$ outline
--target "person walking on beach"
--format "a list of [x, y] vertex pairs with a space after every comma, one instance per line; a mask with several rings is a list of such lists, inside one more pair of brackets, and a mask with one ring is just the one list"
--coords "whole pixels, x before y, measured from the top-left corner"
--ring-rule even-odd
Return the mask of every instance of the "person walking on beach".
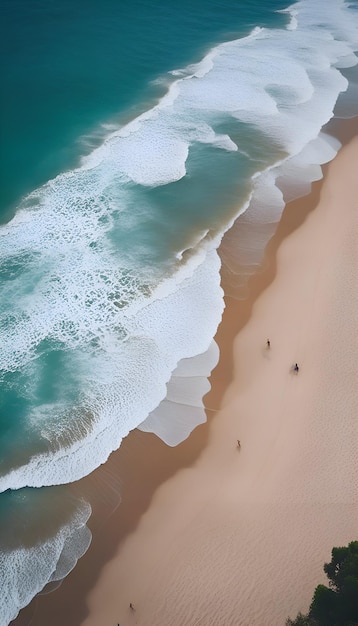
[[241, 443], [240, 440], [237, 440], [237, 446], [240, 450], [241, 447]]
[[130, 602], [129, 606], [132, 611], [136, 610], [135, 609], [134, 604], [133, 606], [132, 602]]
[[296, 373], [300, 372], [299, 371], [299, 367], [297, 363], [296, 362], [293, 368], [293, 371]]
[[271, 340], [267, 339], [266, 344], [267, 349], [270, 349], [271, 343], [270, 345], [270, 341]]

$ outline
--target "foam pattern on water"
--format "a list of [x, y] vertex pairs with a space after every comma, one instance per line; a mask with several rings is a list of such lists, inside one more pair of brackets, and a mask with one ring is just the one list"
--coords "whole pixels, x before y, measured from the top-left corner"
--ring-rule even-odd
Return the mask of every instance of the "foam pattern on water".
[[238, 218], [223, 239], [220, 249], [220, 255], [223, 265], [222, 273], [225, 290], [227, 294], [240, 299], [246, 297], [247, 279], [262, 261], [267, 243], [273, 235], [275, 231], [286, 203], [310, 193], [311, 183], [322, 178], [322, 170], [321, 165], [333, 159], [341, 145], [338, 140], [324, 133], [320, 133], [318, 137], [309, 142], [298, 154], [286, 159], [257, 176], [254, 181], [253, 191], [245, 211]]
[[[91, 512], [91, 506], [84, 501], [77, 500], [77, 506], [68, 514], [68, 519], [59, 526], [50, 536], [30, 542], [27, 546], [24, 534], [29, 532], [28, 528], [15, 538], [20, 543], [17, 547], [10, 544], [3, 547], [0, 553], [0, 606], [1, 624], [6, 625], [17, 616], [19, 610], [28, 604], [32, 598], [44, 588], [49, 582], [62, 580], [73, 568], [79, 559], [88, 548], [91, 540], [91, 534], [86, 524]], [[9, 529], [5, 529], [2, 535], [2, 544], [8, 537]], [[19, 509], [20, 517], [23, 512], [19, 501]], [[27, 515], [31, 515], [31, 511], [27, 511]], [[25, 503], [27, 496], [23, 496]], [[40, 527], [44, 522], [40, 521]], [[16, 526], [19, 521], [15, 521]]]
[[[142, 422], [166, 398], [159, 411], [168, 423], [178, 411], [178, 402], [169, 399], [166, 385], [179, 361], [207, 351], [224, 309], [219, 277], [220, 261], [216, 252], [223, 232], [229, 228], [238, 212], [248, 208], [237, 222], [239, 236], [223, 261], [234, 276], [238, 266], [256, 265], [288, 199], [307, 190], [307, 185], [320, 176], [319, 165], [333, 156], [339, 147], [319, 133], [322, 127], [332, 116], [338, 95], [347, 89], [348, 81], [341, 72], [357, 63], [358, 30], [354, 12], [342, 0], [302, 0], [289, 9], [287, 29], [255, 29], [249, 36], [214, 47], [201, 62], [173, 73], [169, 91], [155, 107], [113, 133], [83, 161], [81, 168], [62, 174], [25, 198], [12, 221], [0, 228], [1, 298], [0, 321], [0, 367], [6, 392], [21, 409], [13, 436], [1, 448], [0, 489], [57, 484], [76, 480], [104, 462], [126, 434]], [[188, 222], [182, 241], [175, 246], [165, 245], [173, 232], [171, 205], [156, 205], [151, 194], [156, 187], [169, 192], [177, 181], [203, 175], [203, 188], [213, 173], [204, 166], [187, 174], [190, 157], [201, 158], [208, 153], [237, 159], [237, 177], [243, 155], [251, 164], [249, 181], [250, 198], [244, 207], [218, 207], [216, 217], [208, 211], [207, 224], [196, 223], [191, 211], [184, 214]], [[58, 354], [51, 387], [45, 384], [51, 368], [47, 364]], [[10, 400], [4, 414], [11, 430], [12, 410]], [[188, 230], [196, 244], [188, 254]], [[239, 259], [231, 257], [234, 246]], [[204, 198], [200, 211], [205, 215]]]
[[[192, 275], [182, 279], [181, 289], [161, 288], [159, 297], [126, 319], [127, 337], [124, 341], [116, 336], [103, 338], [107, 343], [106, 348], [89, 355], [87, 363], [82, 372], [82, 384], [86, 390], [84, 413], [86, 407], [93, 417], [90, 421], [85, 439], [66, 439], [66, 431], [61, 434], [61, 422], [68, 429], [68, 423], [60, 414], [68, 408], [60, 405], [45, 407], [46, 420], [41, 419], [39, 406], [34, 409], [37, 414], [32, 416], [34, 426], [40, 425], [42, 434], [49, 443], [49, 453], [30, 457], [26, 466], [13, 469], [0, 481], [1, 487], [19, 488], [25, 480], [33, 486], [71, 481], [88, 473], [106, 459], [111, 451], [119, 446], [123, 436], [145, 419], [149, 412], [155, 408], [166, 394], [165, 384], [177, 364], [178, 348], [176, 352], [171, 348], [176, 345], [187, 356], [205, 351], [208, 338], [214, 335], [223, 307], [222, 294], [219, 282], [219, 257], [213, 249], [204, 256], [206, 262], [200, 264]], [[175, 310], [177, 317], [175, 325], [169, 314]], [[81, 413], [77, 408], [77, 418], [81, 420]], [[70, 434], [75, 434], [71, 421]], [[56, 445], [60, 440], [67, 445]], [[201, 327], [202, 333], [194, 332]], [[56, 417], [51, 420], [51, 412]]]
[[153, 432], [170, 446], [176, 446], [187, 438], [194, 428], [207, 420], [203, 402], [203, 398], [210, 389], [208, 378], [219, 360], [219, 348], [213, 340], [207, 351], [188, 359], [181, 359], [167, 384], [167, 392], [166, 396], [159, 405], [138, 428], [145, 432]]
[[113, 160], [119, 169], [136, 182], [148, 185], [162, 184], [185, 175], [185, 163], [189, 146], [195, 142], [212, 143], [228, 150], [241, 149], [227, 136], [214, 133], [215, 123], [227, 114], [258, 126], [288, 152], [297, 153], [318, 134], [323, 124], [331, 118], [339, 91], [346, 91], [348, 83], [337, 68], [354, 66], [358, 61], [353, 51], [357, 48], [357, 25], [344, 2], [334, 0], [328, 5], [322, 0], [302, 0], [289, 10], [295, 17], [294, 27], [283, 30], [257, 28], [247, 37], [217, 46], [199, 63], [175, 74], [184, 76], [176, 81], [158, 105], [115, 133], [84, 161], [87, 168], [106, 160]]

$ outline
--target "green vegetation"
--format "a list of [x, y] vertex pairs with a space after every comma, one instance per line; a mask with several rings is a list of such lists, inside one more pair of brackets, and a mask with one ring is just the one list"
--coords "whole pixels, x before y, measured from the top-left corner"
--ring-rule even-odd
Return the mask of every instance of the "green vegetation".
[[332, 558], [330, 563], [324, 564], [324, 570], [329, 580], [329, 587], [321, 584], [316, 587], [308, 615], [298, 614], [295, 620], [288, 619], [285, 626], [358, 626], [358, 541], [349, 542], [348, 547], [333, 547], [332, 552]]

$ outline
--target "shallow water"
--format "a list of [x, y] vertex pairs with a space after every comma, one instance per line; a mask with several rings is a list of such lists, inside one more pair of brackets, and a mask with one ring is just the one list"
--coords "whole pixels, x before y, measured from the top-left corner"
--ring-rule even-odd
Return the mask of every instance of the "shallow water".
[[[0, 482], [3, 511], [13, 505], [9, 490], [20, 489], [31, 519], [31, 487], [40, 487], [41, 509], [52, 492], [50, 486], [76, 481], [104, 462], [128, 432], [148, 419], [145, 425], [173, 446], [204, 418], [201, 399], [206, 390], [205, 381], [218, 356], [210, 348], [224, 307], [217, 247], [237, 216], [242, 214], [222, 244], [226, 291], [238, 296], [236, 276], [257, 265], [281, 215], [285, 201], [308, 191], [311, 182], [321, 176], [321, 164], [333, 158], [340, 144], [319, 131], [335, 113], [347, 117], [356, 114], [356, 70], [358, 42], [357, 4], [301, 0], [290, 11], [275, 13], [286, 5], [278, 2], [261, 3], [259, 11], [251, 3], [191, 2], [190, 6], [159, 3], [155, 8], [143, 1], [127, 4], [108, 2], [54, 6], [41, 2], [4, 2], [6, 30], [3, 44], [10, 62], [4, 75], [5, 94], [4, 186], [0, 234], [1, 306]], [[38, 548], [19, 558], [27, 584], [15, 582], [9, 574], [15, 548], [4, 534], [2, 562], [6, 613], [9, 620], [47, 581], [33, 574], [32, 559], [38, 560]], [[53, 535], [56, 548], [45, 557], [49, 581], [64, 545], [86, 522], [91, 507], [80, 499]], [[9, 589], [20, 585], [27, 590], [10, 601]], [[57, 496], [66, 511], [66, 487]], [[77, 543], [79, 557], [88, 538]], [[207, 353], [196, 370], [195, 359]], [[188, 376], [187, 392], [182, 379]], [[180, 422], [183, 411], [188, 423]], [[22, 549], [21, 532], [17, 549]]]

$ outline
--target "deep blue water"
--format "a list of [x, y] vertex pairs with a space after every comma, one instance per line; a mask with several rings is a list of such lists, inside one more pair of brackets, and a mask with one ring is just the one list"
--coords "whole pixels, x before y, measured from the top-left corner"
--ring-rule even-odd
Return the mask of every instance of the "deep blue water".
[[288, 5], [282, 0], [253, 1], [187, 0], [179, 4], [173, 0], [146, 1], [142, 0], [76, 0], [51, 1], [45, 0], [2, 0], [0, 28], [2, 98], [1, 103], [1, 212], [6, 218], [7, 211], [19, 198], [58, 173], [76, 164], [85, 147], [79, 139], [84, 135], [98, 132], [100, 124], [114, 119], [123, 121], [148, 108], [148, 103], [163, 92], [163, 88], [152, 86], [151, 82], [170, 70], [182, 67], [199, 60], [212, 45], [247, 33], [257, 25], [268, 26], [285, 22], [287, 18], [273, 12]]

